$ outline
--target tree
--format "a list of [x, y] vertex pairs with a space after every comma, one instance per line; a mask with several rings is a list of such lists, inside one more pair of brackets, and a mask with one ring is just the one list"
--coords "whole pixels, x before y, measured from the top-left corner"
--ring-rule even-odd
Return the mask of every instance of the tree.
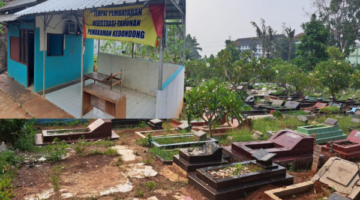
[[[244, 109], [244, 104], [240, 95], [227, 89], [225, 85], [217, 80], [208, 80], [201, 85], [186, 92], [186, 97], [187, 101], [186, 106], [186, 111], [189, 124], [191, 116], [199, 116], [207, 123], [210, 133], [211, 138], [212, 134], [216, 127], [220, 125], [220, 122], [225, 116], [228, 123], [227, 117], [236, 118], [240, 124], [244, 117], [241, 113]], [[192, 104], [188, 103], [188, 98], [190, 103]]]
[[186, 55], [186, 60], [200, 59], [201, 57], [199, 51], [202, 51], [202, 49], [197, 41], [196, 37], [191, 37], [191, 36], [189, 33], [186, 37]]
[[289, 72], [285, 77], [286, 81], [287, 82], [294, 88], [298, 95], [302, 98], [304, 98], [304, 96], [309, 95], [317, 85], [317, 79], [314, 78], [313, 73], [307, 73], [302, 70], [296, 66], [294, 66], [293, 69], [294, 70], [293, 72]]
[[231, 84], [235, 91], [240, 92], [238, 88], [242, 83], [246, 83], [246, 87], [252, 86], [255, 82], [260, 80], [265, 73], [266, 75], [267, 65], [267, 60], [262, 58], [258, 59], [256, 57], [251, 51], [246, 51], [242, 52], [239, 59], [235, 61], [232, 58], [231, 54], [226, 49], [219, 52], [219, 53], [215, 63], [216, 68], [221, 77], [222, 77]]
[[[285, 37], [280, 39], [279, 38], [278, 42], [282, 49], [282, 51], [278, 53], [280, 54], [279, 56], [282, 60], [287, 61], [289, 60], [289, 56], [290, 50], [289, 42], [288, 38]], [[290, 57], [290, 60], [294, 59], [296, 57], [295, 53], [296, 51], [296, 47], [295, 42], [293, 39], [291, 47], [292, 46]]]
[[287, 77], [290, 73], [294, 73], [296, 69], [295, 66], [287, 62], [280, 59], [275, 59], [277, 60], [273, 60], [270, 65], [272, 66], [271, 70], [272, 70], [273, 80], [277, 85], [278, 88], [282, 88], [284, 89], [286, 94], [289, 92], [289, 88], [288, 87], [289, 83], [289, 79]]
[[327, 48], [327, 53], [329, 54], [329, 58], [331, 59], [338, 60], [345, 60], [345, 56], [343, 52], [342, 52], [337, 48], [332, 46]]
[[265, 43], [267, 55], [267, 58], [276, 58], [278, 54], [279, 55], [280, 55], [282, 51], [282, 47], [278, 43], [276, 40], [275, 35], [276, 35], [276, 31], [274, 31], [270, 26], [268, 27], [267, 28], [266, 43]]
[[347, 89], [350, 85], [350, 80], [349, 78], [353, 73], [352, 65], [345, 61], [330, 59], [331, 60], [321, 62], [315, 67], [314, 72], [314, 76], [318, 79], [320, 84], [324, 87], [327, 87], [333, 97], [333, 100], [336, 101], [336, 99], [340, 98], [340, 92], [343, 90]]
[[312, 71], [318, 62], [319, 63], [328, 59], [328, 55], [326, 51], [328, 39], [330, 34], [322, 22], [318, 20], [315, 14], [312, 14], [310, 22], [304, 23], [303, 22], [302, 26], [304, 33], [301, 37], [301, 42], [298, 47], [297, 55], [304, 61], [305, 69]]
[[262, 58], [265, 58], [266, 45], [266, 41], [267, 29], [268, 29], [265, 24], [265, 20], [263, 19], [261, 19], [261, 28], [254, 22], [252, 21], [251, 23], [254, 27], [256, 30], [256, 32], [258, 40], [260, 40], [262, 45]]
[[289, 47], [288, 56], [288, 60], [290, 63], [292, 52], [292, 47], [293, 41], [295, 34], [295, 29], [292, 30], [291, 27], [289, 27], [285, 29], [286, 34], [289, 41]]
[[323, 22], [331, 34], [329, 40], [329, 45], [337, 47], [340, 51], [345, 53], [346, 58], [354, 50], [353, 48], [356, 44], [355, 40], [359, 39], [359, 35], [360, 25], [359, 27], [360, 19], [359, 13], [360, 11], [360, 4], [359, 0], [313, 0], [313, 4], [317, 9], [318, 14], [319, 12], [319, 17]]

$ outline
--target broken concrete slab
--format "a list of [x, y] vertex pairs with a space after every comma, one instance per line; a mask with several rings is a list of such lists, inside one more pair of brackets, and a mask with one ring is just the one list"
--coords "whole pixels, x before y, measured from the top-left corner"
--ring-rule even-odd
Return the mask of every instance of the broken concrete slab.
[[139, 163], [135, 164], [130, 164], [126, 166], [127, 171], [125, 172], [126, 176], [129, 176], [135, 178], [136, 178], [155, 177], [158, 173], [154, 170], [153, 170], [152, 166], [147, 166], [143, 163]]
[[179, 175], [179, 169], [175, 168], [176, 170], [176, 172], [172, 171], [170, 166], [164, 166], [160, 169], [162, 170], [158, 173], [168, 179], [172, 182], [178, 182], [180, 181], [185, 182], [188, 180], [182, 176]]
[[332, 193], [332, 195], [327, 199], [330, 200], [350, 200], [350, 199], [341, 195], [337, 193]]
[[23, 199], [27, 200], [31, 200], [46, 199], [50, 198], [51, 196], [55, 194], [54, 189], [51, 189], [47, 190], [43, 192], [40, 194], [36, 194], [28, 196]]
[[127, 162], [130, 161], [134, 161], [136, 158], [136, 156], [133, 151], [133, 150], [127, 148], [129, 147], [117, 145], [110, 148], [113, 149], [117, 150], [117, 151], [121, 156], [123, 161]]
[[271, 199], [276, 200], [281, 200], [281, 197], [287, 196], [300, 194], [308, 191], [312, 189], [313, 187], [313, 182], [309, 181], [305, 182], [288, 186], [266, 191], [265, 192]]
[[328, 185], [330, 187], [335, 189], [335, 191], [346, 194], [349, 194], [349, 197], [353, 199], [355, 197], [359, 194], [360, 188], [357, 184], [358, 180], [359, 182], [358, 166], [357, 164], [337, 157], [333, 157], [329, 159], [312, 179], [313, 182], [318, 181]]
[[266, 133], [268, 138], [271, 138], [274, 134], [275, 136], [275, 132], [273, 131], [267, 131]]

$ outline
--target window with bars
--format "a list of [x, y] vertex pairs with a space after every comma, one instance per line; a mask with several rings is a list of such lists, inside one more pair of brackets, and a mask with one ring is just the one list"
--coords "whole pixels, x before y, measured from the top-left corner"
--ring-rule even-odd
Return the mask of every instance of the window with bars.
[[29, 31], [31, 30], [20, 30], [19, 33], [19, 37], [10, 37], [10, 58], [15, 61], [26, 64], [28, 63], [28, 43]]

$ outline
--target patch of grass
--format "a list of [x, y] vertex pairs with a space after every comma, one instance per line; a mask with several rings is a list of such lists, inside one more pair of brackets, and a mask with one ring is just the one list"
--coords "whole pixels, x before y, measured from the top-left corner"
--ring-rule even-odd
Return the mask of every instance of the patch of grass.
[[148, 125], [147, 126], [146, 121], [141, 121], [139, 125], [139, 128], [146, 128]]
[[308, 115], [305, 111], [301, 110], [297, 110], [295, 111], [290, 111], [286, 113], [286, 115], [297, 116], [304, 115]]
[[268, 118], [264, 118], [260, 119], [252, 120], [252, 124], [253, 130], [256, 130], [261, 132], [264, 133], [265, 138], [266, 136], [266, 131], [273, 131], [278, 132], [276, 131], [282, 130], [288, 128], [294, 130], [296, 130], [298, 126], [303, 126], [305, 125], [304, 122], [300, 122], [299, 120], [295, 118], [279, 119], [275, 119], [275, 120]]
[[77, 143], [75, 145], [74, 150], [77, 152], [75, 153], [82, 154], [83, 154], [86, 148], [85, 142], [86, 144], [86, 142], [83, 137], [81, 138], [79, 138]]
[[328, 106], [326, 107], [322, 108], [321, 107], [320, 112], [328, 113], [327, 114], [338, 112], [340, 112], [340, 109], [336, 106]]
[[146, 137], [147, 138], [141, 139], [136, 140], [136, 142], [137, 144], [142, 146], [145, 147], [151, 147], [152, 144], [151, 144], [153, 140], [152, 136], [149, 134], [147, 134]]
[[227, 131], [227, 136], [231, 136], [235, 142], [245, 142], [252, 141], [254, 140], [252, 136], [253, 135], [252, 130], [248, 129], [249, 128], [245, 128], [243, 129], [235, 130], [228, 132]]
[[93, 145], [105, 147], [111, 147], [116, 145], [116, 141], [111, 141], [108, 139], [104, 139], [104, 140], [93, 142], [87, 142], [86, 145]]
[[50, 180], [54, 187], [54, 189], [56, 192], [59, 188], [59, 186], [60, 176], [63, 169], [63, 166], [59, 165], [55, 166], [54, 166], [50, 175]]
[[10, 176], [3, 176], [0, 181], [0, 199], [6, 200], [10, 200], [11, 198], [16, 196], [14, 192], [13, 191], [13, 187], [11, 183], [12, 179]]
[[142, 162], [146, 165], [151, 165], [155, 162], [154, 161], [153, 155], [149, 154], [151, 155], [148, 155], [147, 159]]
[[117, 166], [121, 166], [123, 163], [122, 157], [120, 156], [119, 155], [118, 161], [116, 163]]
[[144, 193], [139, 189], [141, 188], [136, 188], [135, 195], [137, 197], [144, 197]]
[[192, 136], [186, 137], [188, 136], [184, 136], [182, 137], [169, 137], [159, 138], [155, 138], [154, 141], [155, 141], [159, 144], [173, 144], [177, 143], [194, 142], [199, 141], [197, 137]]
[[277, 110], [275, 110], [272, 115], [277, 118], [283, 118], [283, 116], [281, 112]]
[[45, 158], [49, 161], [55, 162], [59, 161], [64, 157], [66, 156], [66, 152], [67, 144], [66, 145], [65, 141], [59, 142], [59, 139], [57, 138], [55, 138], [52, 145], [49, 145], [45, 147]]
[[103, 153], [109, 156], [115, 156], [119, 155], [116, 149], [108, 148], [110, 149], [108, 149]]
[[155, 148], [151, 148], [150, 151], [152, 153], [155, 155], [157, 155], [164, 159], [166, 161], [172, 161], [174, 155], [178, 155], [179, 154], [179, 150], [169, 150], [161, 148], [153, 147]]
[[104, 153], [99, 150], [92, 150], [92, 151], [87, 154], [90, 155], [104, 155], [102, 154]]
[[23, 162], [24, 161], [24, 157], [20, 156], [16, 156], [15, 152], [11, 151], [6, 151], [4, 152], [0, 152], [0, 179], [3, 173], [4, 174], [10, 171], [11, 167], [11, 166], [19, 164]]
[[156, 186], [157, 186], [155, 182], [151, 181], [145, 183], [145, 187], [150, 191], [156, 188]]

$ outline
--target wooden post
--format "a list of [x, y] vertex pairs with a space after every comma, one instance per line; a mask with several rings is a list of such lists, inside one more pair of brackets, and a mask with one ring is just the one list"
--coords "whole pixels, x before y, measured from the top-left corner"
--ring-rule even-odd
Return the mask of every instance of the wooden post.
[[320, 155], [322, 147], [320, 146], [322, 145], [316, 145], [316, 148], [314, 152], [313, 161], [311, 170], [315, 172], [317, 171], [319, 164]]

